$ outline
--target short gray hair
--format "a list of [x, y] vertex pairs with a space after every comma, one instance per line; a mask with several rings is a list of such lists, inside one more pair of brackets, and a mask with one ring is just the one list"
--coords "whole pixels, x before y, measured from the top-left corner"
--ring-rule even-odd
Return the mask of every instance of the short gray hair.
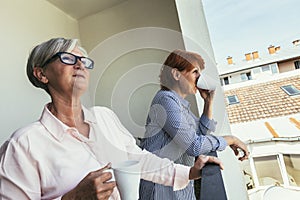
[[60, 52], [68, 52], [72, 51], [75, 47], [79, 47], [85, 57], [87, 54], [85, 50], [81, 47], [80, 47], [77, 39], [54, 38], [53, 38], [34, 47], [29, 56], [27, 63], [27, 75], [31, 83], [36, 87], [41, 88], [45, 90], [49, 93], [47, 84], [45, 84], [41, 82], [33, 75], [34, 67], [39, 67], [43, 68], [48, 60], [57, 53]]

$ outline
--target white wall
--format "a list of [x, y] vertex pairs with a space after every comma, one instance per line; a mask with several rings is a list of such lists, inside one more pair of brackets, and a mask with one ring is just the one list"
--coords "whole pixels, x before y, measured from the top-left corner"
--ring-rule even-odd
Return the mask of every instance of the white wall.
[[231, 74], [229, 78], [229, 83], [231, 84], [238, 83], [242, 82], [240, 73], [238, 74]]
[[132, 134], [137, 137], [143, 137], [144, 133], [144, 126], [151, 100], [159, 88], [158, 81], [159, 70], [162, 64], [169, 52], [177, 48], [183, 48], [183, 44], [174, 0], [128, 0], [123, 3], [94, 15], [85, 18], [79, 21], [81, 39], [84, 47], [90, 51], [90, 55], [95, 61], [95, 68], [91, 74], [90, 88], [91, 88], [90, 96], [92, 105], [103, 105], [112, 108], [119, 117], [121, 121]]
[[70, 18], [46, 1], [42, 0], [1, 0], [0, 15], [0, 37], [1, 73], [0, 86], [1, 96], [0, 113], [1, 125], [0, 142], [1, 144], [11, 135], [13, 131], [39, 118], [45, 103], [50, 100], [44, 91], [33, 87], [27, 78], [25, 69], [27, 58], [31, 49], [37, 44], [53, 37], [62, 37], [79, 38], [78, 25], [76, 21]]
[[178, 31], [180, 31], [180, 27], [178, 22], [178, 18], [175, 4], [174, 0], [128, 0], [120, 4], [111, 8], [102, 11], [96, 14], [79, 20], [79, 25], [81, 38], [82, 42], [87, 50], [90, 51], [94, 49], [98, 45], [106, 39], [110, 38], [116, 34], [125, 31], [136, 28], [143, 27], [162, 27]]
[[[230, 135], [231, 133], [229, 123], [226, 112], [226, 109], [224, 101], [224, 95], [220, 83], [212, 48], [203, 8], [201, 0], [191, 1], [188, 4], [181, 0], [176, 0], [179, 18], [183, 35], [184, 35], [184, 43], [187, 50], [198, 52], [205, 59], [205, 72], [212, 78], [214, 78], [217, 85], [216, 93], [215, 93], [213, 109], [214, 111], [214, 119], [218, 121], [217, 129], [215, 133], [217, 135]], [[226, 150], [218, 154], [225, 165], [225, 170], [222, 171], [223, 178], [228, 199], [237, 199], [241, 200], [248, 199], [247, 193], [242, 173], [236, 157], [233, 154], [229, 146]], [[201, 112], [203, 105], [203, 101], [199, 94], [197, 97], [197, 102], [199, 106], [199, 112]]]

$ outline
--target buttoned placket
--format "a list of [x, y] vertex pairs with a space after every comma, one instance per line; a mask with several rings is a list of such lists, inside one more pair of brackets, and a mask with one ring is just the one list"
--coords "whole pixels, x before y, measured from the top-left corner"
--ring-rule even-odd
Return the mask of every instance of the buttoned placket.
[[76, 128], [70, 128], [66, 130], [66, 132], [76, 139], [80, 141], [81, 142], [85, 141], [84, 140], [83, 136], [84, 138], [84, 136], [81, 135]]
[[105, 163], [103, 163], [98, 159], [93, 150], [93, 148], [95, 141], [91, 140], [92, 139], [87, 138], [81, 134], [80, 134], [76, 128], [70, 128], [65, 131], [73, 137], [80, 142], [83, 147], [91, 156], [91, 157], [99, 163], [99, 167], [101, 167], [105, 166]]
[[[85, 150], [90, 154], [93, 159], [99, 163], [99, 168], [105, 167], [104, 166], [108, 163], [104, 163], [99, 160], [95, 154], [93, 150], [93, 146], [95, 145], [95, 141], [92, 140], [83, 136], [84, 135], [80, 134], [76, 128], [70, 128], [66, 130], [66, 132], [79, 141], [82, 145]], [[114, 190], [114, 191], [109, 199], [120, 199], [119, 193], [116, 187]], [[92, 129], [92, 126], [90, 126], [90, 129]], [[90, 130], [90, 136], [92, 135]]]

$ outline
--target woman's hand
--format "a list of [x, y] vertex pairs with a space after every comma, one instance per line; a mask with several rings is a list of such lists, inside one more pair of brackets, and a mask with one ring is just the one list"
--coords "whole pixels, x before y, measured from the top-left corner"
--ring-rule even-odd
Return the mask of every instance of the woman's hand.
[[219, 165], [221, 169], [224, 169], [222, 162], [217, 157], [211, 156], [200, 155], [196, 161], [195, 162], [193, 167], [191, 167], [189, 175], [189, 179], [192, 180], [199, 179], [201, 176], [201, 171], [203, 167], [204, 167], [206, 163], [213, 163]]
[[242, 160], [248, 159], [249, 155], [249, 152], [247, 147], [246, 144], [236, 137], [232, 135], [227, 135], [229, 136], [223, 136], [223, 137], [226, 141], [229, 146], [231, 147], [237, 157], [239, 154], [241, 150], [242, 152], [242, 154], [244, 154], [239, 157], [239, 160], [244, 161]]
[[215, 92], [216, 91], [211, 91], [200, 89], [198, 89], [200, 94], [204, 101], [203, 114], [209, 118], [210, 119], [214, 118], [213, 117], [213, 100]]
[[112, 178], [112, 174], [109, 172], [104, 172], [104, 170], [108, 169], [112, 166], [109, 164], [104, 167], [96, 171], [90, 172], [75, 188], [66, 194], [62, 197], [62, 200], [70, 200], [85, 199], [108, 200], [111, 195], [116, 185], [115, 181], [106, 182]]
[[213, 98], [215, 93], [215, 91], [211, 91], [198, 88], [198, 90], [205, 103], [211, 103], [213, 102]]

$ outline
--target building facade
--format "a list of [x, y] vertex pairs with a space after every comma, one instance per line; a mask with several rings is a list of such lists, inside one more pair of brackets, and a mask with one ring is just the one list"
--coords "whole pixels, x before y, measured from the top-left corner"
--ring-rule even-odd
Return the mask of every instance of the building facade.
[[219, 66], [219, 73], [220, 77], [221, 85], [227, 85], [231, 84], [238, 83], [250, 80], [257, 80], [272, 76], [272, 75], [286, 72], [294, 70], [299, 69], [300, 65], [300, 40], [294, 40], [290, 48], [283, 49], [279, 46], [276, 47], [272, 45], [268, 47], [268, 54], [261, 57], [258, 51], [253, 51], [255, 52], [245, 54], [245, 59], [241, 61], [236, 63], [233, 58], [229, 56], [227, 59], [227, 65], [223, 66]]

